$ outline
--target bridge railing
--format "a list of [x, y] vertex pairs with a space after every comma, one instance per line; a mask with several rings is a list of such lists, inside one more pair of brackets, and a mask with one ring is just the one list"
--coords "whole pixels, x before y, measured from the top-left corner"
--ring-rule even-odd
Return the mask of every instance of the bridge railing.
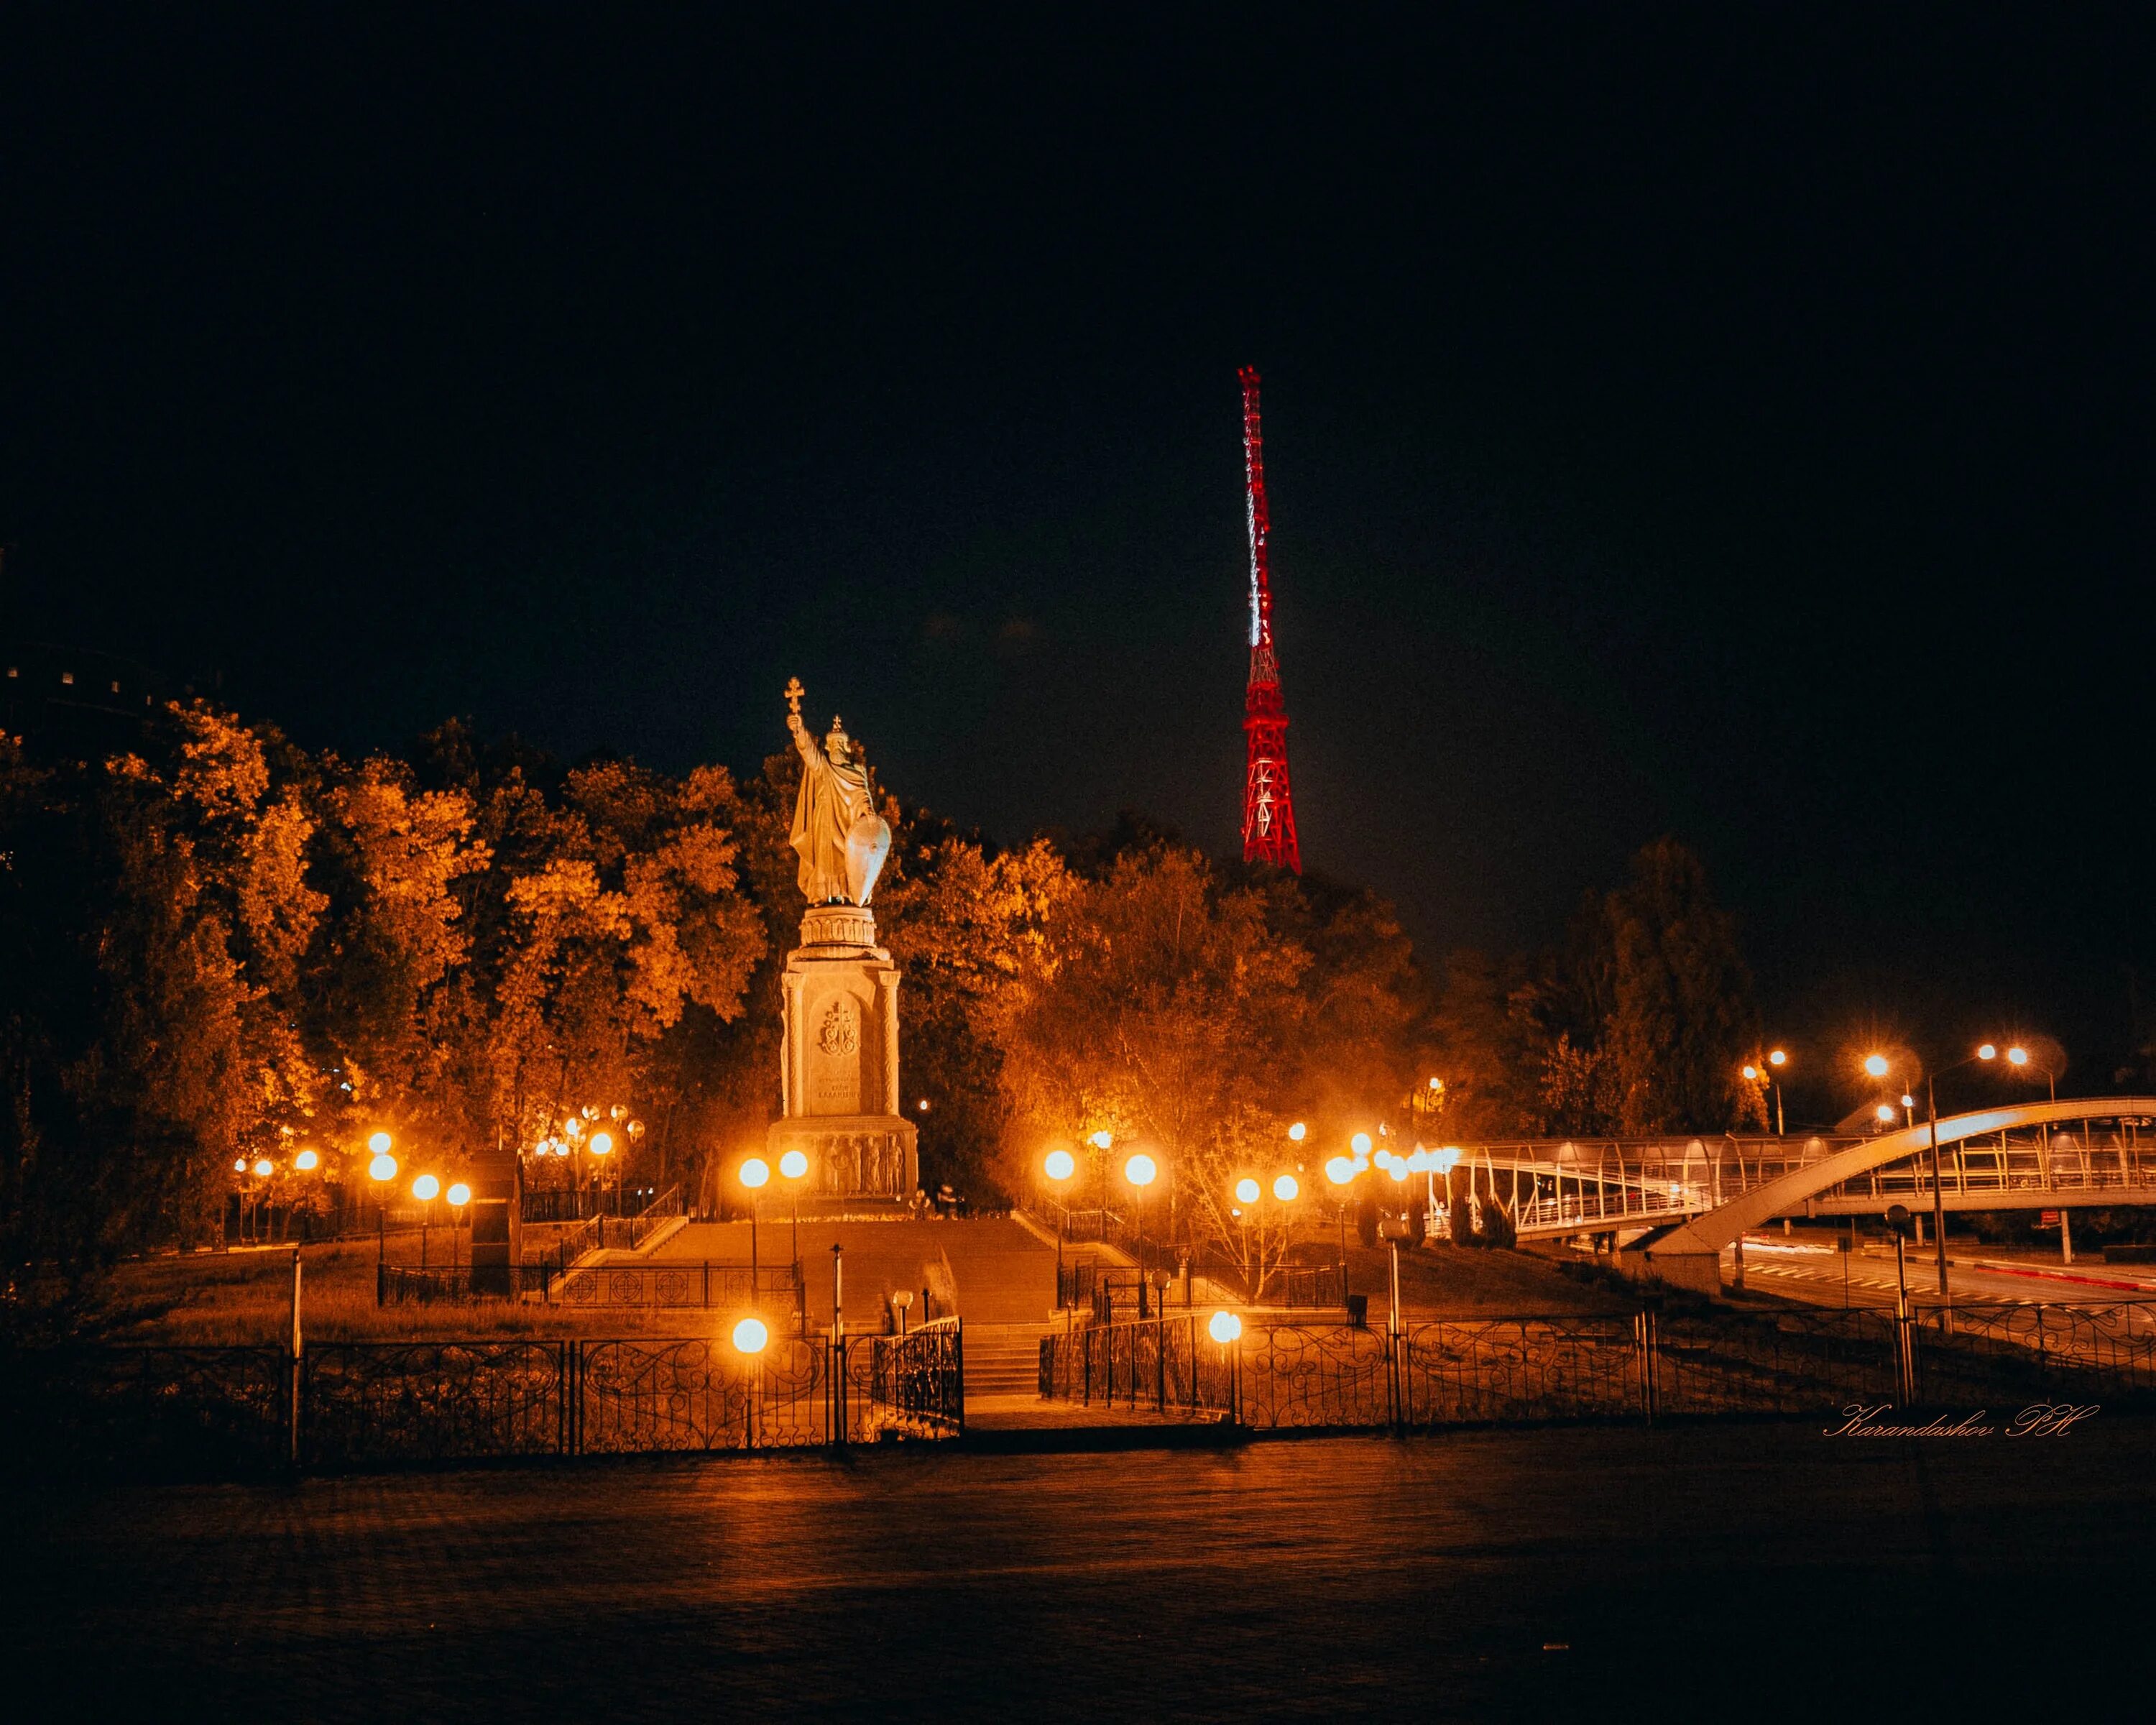
[[[1474, 1147], [1460, 1164], [1476, 1171], [1479, 1189], [1494, 1194], [1521, 1231], [1549, 1233], [1621, 1226], [1698, 1214], [1782, 1176], [1815, 1165], [1863, 1140], [1816, 1137], [1801, 1141], [1739, 1138], [1522, 1143]], [[2156, 1191], [2156, 1138], [2130, 1117], [2110, 1125], [2017, 1128], [1940, 1145], [1941, 1189], [1960, 1199], [1996, 1194], [2010, 1203], [2037, 1204], [2051, 1195]], [[1816, 1202], [1831, 1204], [1928, 1197], [1933, 1189], [1929, 1149], [1925, 1148], [1813, 1194]]]

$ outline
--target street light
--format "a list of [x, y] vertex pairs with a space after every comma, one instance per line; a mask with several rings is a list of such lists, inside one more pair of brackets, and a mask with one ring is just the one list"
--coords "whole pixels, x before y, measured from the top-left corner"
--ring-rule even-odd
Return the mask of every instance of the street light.
[[[2041, 1071], [2046, 1078], [2050, 1101], [2056, 1102], [2056, 1073], [2047, 1065], [2033, 1060], [2029, 1050], [2016, 1044], [2005, 1050], [2005, 1060], [2018, 1072], [2030, 1070]], [[2041, 1127], [2040, 1136], [2041, 1179], [2047, 1190], [2052, 1184], [2049, 1153], [2050, 1122]], [[2071, 1263], [2070, 1223], [2064, 1208], [2061, 1211], [2062, 1257], [2066, 1262]], [[1987, 1061], [1995, 1058], [1997, 1051], [1994, 1045], [1987, 1043], [1978, 1050], [1979, 1058]]]
[[294, 1165], [296, 1169], [302, 1172], [312, 1172], [319, 1167], [319, 1154], [313, 1147], [305, 1147], [299, 1151], [295, 1158]]
[[1215, 1311], [1209, 1319], [1207, 1327], [1209, 1338], [1224, 1348], [1239, 1339], [1243, 1327], [1240, 1317], [1233, 1312], [1224, 1308]]
[[[1123, 1168], [1124, 1178], [1137, 1192], [1138, 1209], [1138, 1252], [1141, 1271], [1140, 1291], [1140, 1317], [1145, 1317], [1145, 1285], [1150, 1271], [1147, 1262], [1154, 1256], [1148, 1245], [1147, 1226], [1149, 1220], [1148, 1189], [1158, 1177], [1158, 1167], [1153, 1158], [1142, 1152], [1129, 1156]], [[1157, 1263], [1149, 1267], [1159, 1268]]]
[[1059, 1223], [1057, 1239], [1058, 1301], [1060, 1308], [1063, 1300], [1064, 1272], [1063, 1245], [1069, 1226], [1070, 1214], [1068, 1201], [1061, 1189], [1075, 1176], [1077, 1169], [1076, 1159], [1068, 1149], [1058, 1147], [1050, 1150], [1044, 1159], [1043, 1168], [1046, 1178], [1058, 1188]]
[[415, 1179], [411, 1189], [413, 1197], [422, 1204], [422, 1267], [425, 1268], [428, 1260], [429, 1232], [431, 1219], [431, 1204], [440, 1190], [438, 1178], [430, 1173], [423, 1173]]
[[1287, 1136], [1291, 1142], [1299, 1142], [1303, 1141], [1306, 1136], [1307, 1127], [1304, 1122], [1299, 1121], [1291, 1124], [1287, 1130]]
[[472, 1192], [468, 1183], [459, 1181], [449, 1184], [444, 1195], [453, 1211], [452, 1240], [452, 1271], [456, 1270], [458, 1260], [456, 1230], [465, 1221], [465, 1209], [470, 1200]]
[[1245, 1176], [1237, 1181], [1235, 1189], [1235, 1194], [1239, 1202], [1245, 1204], [1255, 1204], [1260, 1199], [1261, 1190], [1258, 1180]]
[[1114, 1142], [1113, 1132], [1106, 1128], [1095, 1131], [1085, 1141], [1094, 1153], [1093, 1160], [1099, 1173], [1099, 1204], [1097, 1238], [1105, 1243], [1109, 1238], [1107, 1224], [1109, 1192], [1109, 1172], [1107, 1155]]
[[780, 1157], [779, 1173], [787, 1182], [792, 1208], [792, 1247], [793, 1264], [798, 1266], [800, 1262], [798, 1240], [798, 1185], [808, 1173], [808, 1161], [804, 1153], [798, 1149], [789, 1149]]
[[1775, 1132], [1778, 1137], [1785, 1135], [1785, 1123], [1780, 1081], [1781, 1074], [1789, 1060], [1785, 1050], [1777, 1048], [1768, 1052], [1760, 1062], [1746, 1064], [1742, 1070], [1745, 1080], [1761, 1087], [1763, 1091], [1771, 1087], [1773, 1096]]
[[768, 1183], [771, 1173], [768, 1165], [761, 1158], [751, 1157], [743, 1163], [738, 1173], [740, 1183], [752, 1192], [752, 1300], [757, 1291], [758, 1267], [757, 1225], [761, 1189]]
[[1328, 1182], [1339, 1189], [1336, 1194], [1336, 1220], [1340, 1262], [1345, 1266], [1344, 1220], [1346, 1204], [1345, 1189], [1353, 1183], [1359, 1171], [1353, 1161], [1347, 1156], [1335, 1156], [1325, 1163], [1324, 1171]]
[[[615, 1147], [616, 1141], [611, 1132], [603, 1129], [591, 1132], [586, 1147], [593, 1156], [600, 1159], [600, 1169], [598, 1176], [600, 1184], [600, 1203], [603, 1209], [607, 1161]], [[617, 1167], [614, 1179], [614, 1191], [617, 1214], [620, 1214], [619, 1172]]]
[[768, 1345], [769, 1335], [767, 1327], [762, 1320], [753, 1316], [740, 1319], [734, 1327], [732, 1334], [732, 1346], [742, 1354], [752, 1358], [762, 1354]]
[[1273, 1194], [1276, 1200], [1283, 1204], [1293, 1203], [1299, 1195], [1299, 1183], [1292, 1174], [1284, 1173], [1276, 1177], [1273, 1183]]

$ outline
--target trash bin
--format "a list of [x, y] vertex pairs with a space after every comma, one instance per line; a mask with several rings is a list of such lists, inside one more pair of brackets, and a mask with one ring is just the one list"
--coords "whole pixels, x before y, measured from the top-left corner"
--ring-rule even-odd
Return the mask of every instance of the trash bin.
[[1346, 1297], [1348, 1320], [1351, 1327], [1359, 1329], [1367, 1327], [1368, 1294], [1349, 1293]]

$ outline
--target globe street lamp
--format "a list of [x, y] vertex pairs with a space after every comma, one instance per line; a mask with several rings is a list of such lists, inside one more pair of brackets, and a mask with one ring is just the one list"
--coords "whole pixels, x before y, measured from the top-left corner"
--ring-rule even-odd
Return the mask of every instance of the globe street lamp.
[[1138, 1208], [1138, 1255], [1140, 1264], [1140, 1318], [1146, 1317], [1146, 1289], [1151, 1242], [1147, 1230], [1149, 1217], [1147, 1201], [1149, 1189], [1158, 1178], [1158, 1168], [1154, 1158], [1141, 1151], [1127, 1158], [1122, 1172], [1124, 1178], [1136, 1191]]
[[804, 1153], [797, 1148], [786, 1151], [779, 1159], [779, 1173], [787, 1183], [792, 1205], [792, 1243], [793, 1261], [797, 1271], [800, 1262], [798, 1240], [798, 1187], [808, 1173], [808, 1161]]
[[1105, 1243], [1108, 1237], [1107, 1229], [1109, 1183], [1107, 1157], [1114, 1141], [1112, 1133], [1105, 1128], [1091, 1133], [1086, 1141], [1095, 1153], [1093, 1158], [1098, 1168], [1100, 1175], [1100, 1207], [1097, 1238]]
[[1076, 1159], [1068, 1149], [1059, 1147], [1050, 1149], [1044, 1159], [1043, 1168], [1045, 1178], [1056, 1189], [1059, 1217], [1057, 1240], [1058, 1306], [1063, 1304], [1064, 1274], [1064, 1240], [1069, 1229], [1070, 1214], [1065, 1187], [1076, 1173]]
[[1207, 1322], [1207, 1335], [1220, 1348], [1222, 1364], [1229, 1373], [1230, 1420], [1240, 1420], [1239, 1368], [1240, 1342], [1244, 1326], [1238, 1314], [1223, 1307], [1214, 1312]]
[[1771, 1088], [1774, 1104], [1774, 1130], [1778, 1137], [1786, 1135], [1780, 1080], [1789, 1058], [1784, 1050], [1776, 1047], [1758, 1060], [1745, 1064], [1741, 1070], [1745, 1081], [1756, 1086], [1763, 1092]]
[[[590, 1133], [588, 1141], [588, 1152], [599, 1161], [598, 1179], [600, 1207], [603, 1214], [608, 1161], [615, 1147], [615, 1140], [612, 1132], [603, 1128]], [[617, 1167], [614, 1180], [615, 1214], [620, 1214], [619, 1170]]]
[[[2056, 1103], [2056, 1074], [2048, 1066], [2034, 1061], [2027, 1048], [2016, 1045], [2007, 1047], [2005, 1055], [2006, 1061], [2017, 1072], [2041, 1071], [2046, 1078], [2050, 1101]], [[2040, 1132], [2041, 1176], [2046, 1190], [2052, 1189], [2052, 1178], [2049, 1156], [2050, 1122], [2046, 1122]], [[2071, 1225], [2066, 1209], [2060, 1209], [2062, 1260], [2071, 1263]], [[1978, 1049], [1978, 1059], [1988, 1062], [1997, 1058], [1999, 1051], [1994, 1044], [1986, 1043]]]
[[427, 1266], [428, 1259], [429, 1231], [430, 1224], [432, 1203], [440, 1192], [440, 1183], [437, 1177], [431, 1173], [423, 1173], [414, 1180], [411, 1189], [413, 1197], [422, 1204], [422, 1269]]
[[452, 1245], [452, 1271], [456, 1270], [458, 1256], [457, 1230], [465, 1224], [466, 1219], [465, 1212], [471, 1198], [471, 1189], [466, 1182], [453, 1182], [447, 1189], [444, 1196], [453, 1212]]
[[769, 1167], [761, 1158], [751, 1157], [743, 1163], [738, 1173], [740, 1182], [752, 1194], [752, 1300], [756, 1296], [759, 1278], [758, 1274], [757, 1224], [761, 1189], [768, 1183], [771, 1172]]
[[762, 1356], [769, 1343], [769, 1330], [761, 1319], [751, 1315], [737, 1321], [732, 1330], [731, 1343], [748, 1367], [748, 1384], [744, 1409], [744, 1438], [747, 1447], [754, 1447], [759, 1420], [762, 1371]]
[[1338, 1255], [1344, 1277], [1346, 1263], [1344, 1221], [1348, 1189], [1361, 1172], [1353, 1159], [1346, 1156], [1336, 1156], [1325, 1163], [1324, 1170], [1327, 1180], [1336, 1189], [1336, 1220], [1338, 1241]]

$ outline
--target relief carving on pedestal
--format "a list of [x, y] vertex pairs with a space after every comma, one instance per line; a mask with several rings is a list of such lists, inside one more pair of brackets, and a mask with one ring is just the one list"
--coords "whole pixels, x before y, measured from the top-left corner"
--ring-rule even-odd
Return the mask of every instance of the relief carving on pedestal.
[[859, 1019], [856, 1009], [850, 998], [842, 996], [833, 1002], [824, 1018], [819, 1036], [819, 1050], [829, 1058], [842, 1058], [854, 1055], [860, 1048]]

